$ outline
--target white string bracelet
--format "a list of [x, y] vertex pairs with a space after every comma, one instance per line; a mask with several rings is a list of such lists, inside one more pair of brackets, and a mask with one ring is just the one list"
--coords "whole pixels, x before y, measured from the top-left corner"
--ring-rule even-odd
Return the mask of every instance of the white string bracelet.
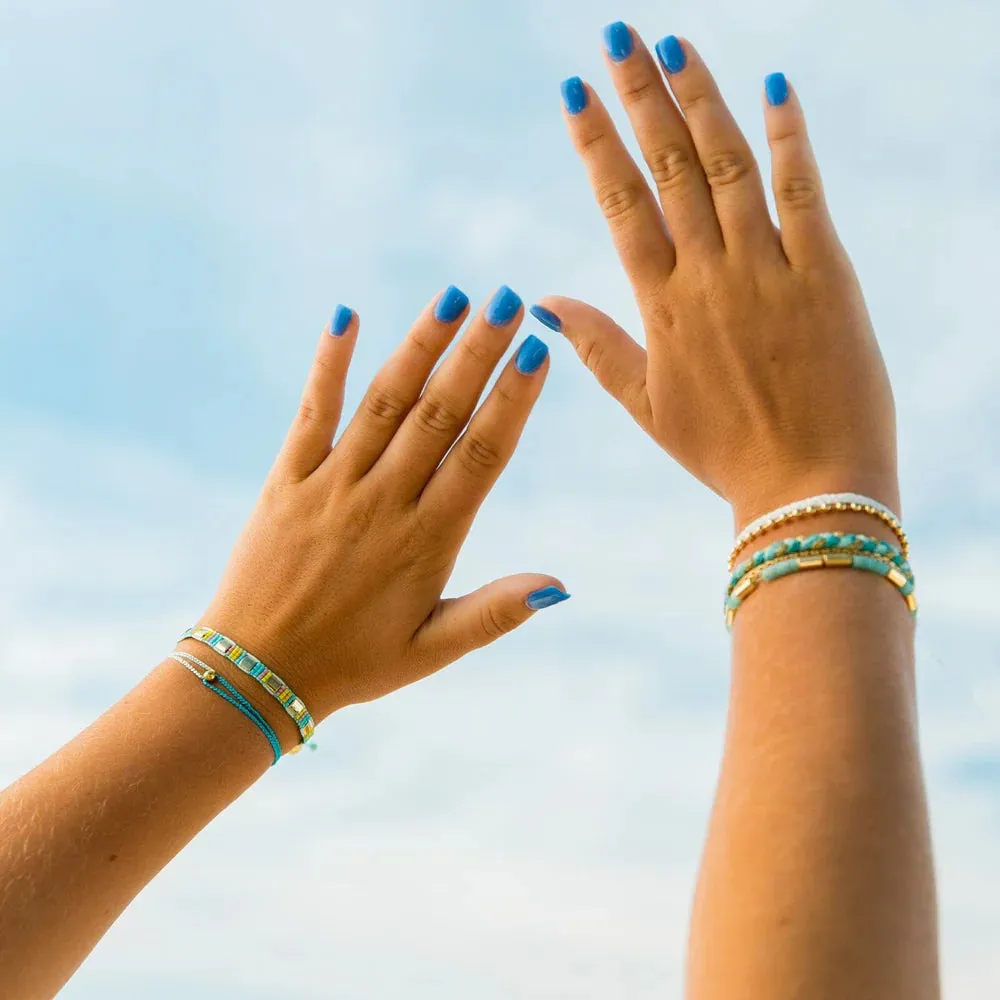
[[741, 551], [749, 544], [768, 531], [791, 521], [826, 513], [841, 512], [865, 513], [878, 519], [890, 529], [899, 540], [904, 558], [909, 558], [909, 543], [898, 516], [887, 506], [871, 498], [852, 493], [820, 495], [786, 505], [759, 518], [746, 527], [737, 538], [730, 556], [729, 567], [731, 572]]

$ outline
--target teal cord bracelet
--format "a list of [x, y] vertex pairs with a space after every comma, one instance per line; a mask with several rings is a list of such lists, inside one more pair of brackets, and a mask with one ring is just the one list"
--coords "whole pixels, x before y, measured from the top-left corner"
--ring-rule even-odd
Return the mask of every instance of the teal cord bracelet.
[[827, 568], [847, 568], [871, 573], [885, 578], [899, 590], [912, 616], [917, 614], [918, 606], [915, 596], [915, 578], [909, 563], [898, 549], [884, 542], [861, 535], [828, 533], [804, 538], [788, 539], [773, 544], [739, 566], [731, 578], [724, 606], [727, 626], [731, 631], [737, 613], [742, 605], [759, 586], [799, 572]]
[[178, 640], [192, 639], [205, 644], [230, 661], [243, 672], [258, 682], [270, 696], [276, 699], [296, 725], [300, 734], [301, 744], [290, 752], [297, 753], [303, 745], [309, 742], [315, 731], [315, 723], [304, 703], [285, 682], [258, 659], [231, 639], [208, 627], [195, 627], [187, 630]]
[[197, 677], [202, 683], [207, 688], [237, 709], [259, 729], [268, 741], [274, 756], [271, 767], [278, 763], [282, 755], [280, 744], [275, 732], [268, 722], [246, 698], [231, 684], [205, 663], [192, 655], [181, 652], [170, 653], [169, 658], [180, 664]]

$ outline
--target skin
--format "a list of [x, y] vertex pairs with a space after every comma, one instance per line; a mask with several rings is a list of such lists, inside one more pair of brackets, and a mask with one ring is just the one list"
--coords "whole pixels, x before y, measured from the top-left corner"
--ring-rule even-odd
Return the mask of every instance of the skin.
[[[821, 493], [852, 490], [899, 509], [894, 406], [890, 384], [857, 280], [829, 216], [801, 105], [793, 92], [781, 107], [764, 106], [780, 229], [771, 220], [756, 160], [695, 48], [684, 40], [685, 66], [667, 74], [633, 31], [633, 54], [607, 64], [656, 188], [650, 188], [592, 89], [585, 109], [565, 117], [641, 310], [647, 347], [643, 349], [609, 317], [582, 302], [553, 296], [542, 301], [600, 383], [668, 453], [732, 505], [737, 531], [770, 509]], [[939, 996], [937, 913], [927, 810], [917, 737], [912, 620], [894, 587], [866, 572], [826, 571], [791, 576], [758, 589], [735, 622], [729, 723], [723, 765], [694, 905], [688, 956], [688, 995], [696, 1000], [843, 998], [930, 1000]], [[857, 531], [896, 541], [875, 519], [847, 513], [813, 518], [807, 529]], [[747, 554], [803, 527], [802, 522], [745, 550]]]
[[[200, 620], [251, 649], [297, 691], [318, 722], [345, 705], [368, 701], [419, 680], [530, 619], [527, 596], [560, 581], [530, 573], [500, 580], [456, 601], [440, 597], [476, 513], [507, 463], [544, 384], [549, 361], [525, 375], [510, 361], [477, 413], [476, 404], [520, 325], [523, 309], [505, 327], [492, 327], [479, 313], [436, 373], [431, 373], [466, 318], [442, 324], [429, 306], [373, 383], [335, 448], [331, 446], [341, 413], [345, 379], [358, 332], [356, 316], [340, 338], [324, 330], [297, 416], [209, 609]], [[54, 996], [138, 892], [198, 832], [266, 772], [274, 757], [255, 726], [169, 659], [77, 738], [0, 794], [0, 995], [35, 1000]], [[266, 716], [286, 752], [299, 743], [298, 731], [279, 705], [214, 650], [189, 639], [179, 646], [215, 667]]]
[[[684, 42], [688, 65], [666, 81], [635, 33], [635, 52], [609, 68], [657, 185], [652, 193], [592, 90], [587, 110], [567, 119], [642, 309], [646, 351], [604, 314], [569, 298], [544, 300], [599, 381], [671, 455], [733, 505], [737, 528], [783, 502], [826, 491], [857, 490], [898, 508], [894, 411], [889, 383], [857, 282], [828, 216], [798, 99], [766, 111], [781, 229], [774, 229], [756, 163], [696, 51]], [[828, 571], [784, 579], [755, 593], [736, 619], [729, 732], [692, 921], [687, 992], [698, 1000], [866, 997], [926, 1000], [939, 996], [934, 882], [916, 726], [912, 622], [894, 589], [866, 573]], [[527, 377], [509, 366], [475, 417], [473, 409], [521, 318], [498, 331], [477, 319], [437, 374], [431, 372], [461, 323], [437, 324], [429, 308], [377, 379], [337, 446], [333, 446], [357, 321], [338, 339], [324, 332], [298, 415], [204, 622], [231, 636], [280, 672], [320, 721], [342, 706], [379, 697], [429, 674], [527, 620], [526, 595], [559, 581], [532, 575], [509, 578], [453, 602], [440, 597], [475, 513], [513, 452], [547, 369]], [[3, 994], [31, 1000], [53, 996], [135, 895], [192, 837], [267, 770], [271, 751], [252, 725], [168, 660], [84, 733], [0, 795], [0, 984]], [[271, 720], [286, 750], [297, 742], [294, 726], [255, 686], [204, 645], [181, 644], [219, 669]], [[868, 519], [836, 514], [809, 527], [865, 531], [893, 540]]]

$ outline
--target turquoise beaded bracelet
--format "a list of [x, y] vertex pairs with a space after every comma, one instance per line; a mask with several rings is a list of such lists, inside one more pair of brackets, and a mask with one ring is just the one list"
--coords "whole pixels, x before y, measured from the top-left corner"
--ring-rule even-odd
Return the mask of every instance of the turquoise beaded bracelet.
[[888, 558], [905, 573], [912, 574], [909, 563], [901, 550], [881, 540], [861, 534], [828, 532], [807, 536], [802, 536], [781, 540], [759, 551], [751, 558], [738, 565], [730, 578], [729, 587], [730, 591], [752, 570], [783, 556], [801, 553], [813, 554], [818, 551], [848, 551]]
[[197, 677], [205, 687], [232, 705], [246, 717], [260, 730], [267, 740], [274, 756], [272, 767], [278, 762], [282, 755], [280, 743], [272, 727], [250, 702], [236, 688], [200, 659], [184, 652], [170, 653], [169, 658], [180, 664]]
[[[244, 673], [256, 680], [270, 696], [276, 699], [298, 728], [302, 745], [306, 744], [315, 733], [315, 723], [303, 702], [285, 682], [258, 659], [231, 639], [208, 627], [195, 627], [187, 630], [178, 640], [192, 639], [205, 644], [229, 660]], [[290, 752], [295, 753], [301, 749], [301, 744]]]
[[789, 539], [775, 543], [738, 567], [730, 582], [724, 607], [727, 626], [731, 630], [737, 613], [747, 599], [760, 585], [798, 572], [826, 568], [846, 568], [864, 571], [884, 577], [900, 591], [911, 614], [915, 616], [918, 610], [913, 571], [900, 551], [887, 543], [865, 536], [829, 533], [805, 538]]

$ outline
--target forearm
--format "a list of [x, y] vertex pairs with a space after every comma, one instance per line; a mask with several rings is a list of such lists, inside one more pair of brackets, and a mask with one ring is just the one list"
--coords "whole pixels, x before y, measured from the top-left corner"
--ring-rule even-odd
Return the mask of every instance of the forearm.
[[79, 736], [0, 795], [0, 994], [26, 1000], [51, 997], [62, 986], [134, 897], [192, 837], [261, 776], [272, 760], [270, 748], [259, 732], [232, 707], [203, 687], [179, 665], [167, 661]]
[[826, 571], [789, 578], [760, 588], [736, 620], [729, 727], [723, 767], [694, 910], [689, 957], [689, 995], [696, 1000], [865, 997], [916, 1000], [938, 996], [935, 894], [927, 813], [918, 747], [912, 622], [896, 590], [881, 579], [857, 571]]

